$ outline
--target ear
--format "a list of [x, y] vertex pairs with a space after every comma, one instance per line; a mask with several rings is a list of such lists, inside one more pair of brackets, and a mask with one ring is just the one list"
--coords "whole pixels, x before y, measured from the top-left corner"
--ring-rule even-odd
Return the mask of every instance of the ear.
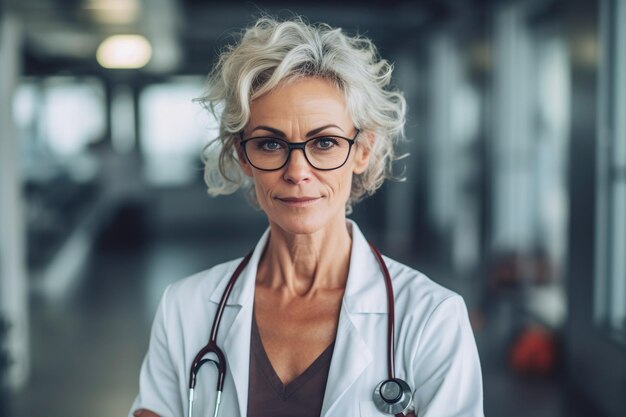
[[243, 148], [239, 142], [237, 142], [234, 146], [236, 150], [239, 163], [240, 166], [244, 175], [249, 176], [247, 177], [252, 177], [252, 168], [247, 159], [244, 152]]
[[362, 174], [367, 169], [374, 144], [375, 140], [375, 135], [371, 132], [363, 132], [360, 134], [360, 138], [355, 144], [355, 151], [353, 163], [353, 174]]

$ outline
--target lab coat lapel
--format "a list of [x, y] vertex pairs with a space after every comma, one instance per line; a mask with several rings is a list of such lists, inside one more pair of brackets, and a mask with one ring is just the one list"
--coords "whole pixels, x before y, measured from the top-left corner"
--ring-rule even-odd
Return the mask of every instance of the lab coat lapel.
[[[218, 344], [222, 346], [227, 362], [227, 379], [230, 372], [234, 382], [240, 416], [245, 416], [247, 412], [248, 392], [251, 325], [257, 267], [269, 236], [269, 228], [259, 241], [247, 266], [242, 272], [235, 285], [227, 302], [218, 334]], [[211, 302], [218, 304], [229, 277], [218, 286], [210, 298]], [[228, 404], [224, 403], [222, 407], [226, 413]]]
[[353, 384], [372, 361], [372, 354], [368, 346], [360, 334], [358, 328], [354, 325], [344, 304], [341, 310], [334, 350], [328, 377], [327, 385], [323, 402], [321, 416], [326, 416], [340, 400], [341, 398], [349, 388]]
[[334, 349], [322, 409], [322, 416], [327, 416], [340, 401], [342, 397], [370, 364], [374, 358], [373, 347], [369, 345], [364, 335], [366, 327], [370, 325], [368, 319], [380, 319], [379, 314], [387, 314], [384, 282], [381, 275], [379, 266], [367, 242], [355, 223], [349, 221], [352, 231], [352, 247], [349, 274], [341, 309]]

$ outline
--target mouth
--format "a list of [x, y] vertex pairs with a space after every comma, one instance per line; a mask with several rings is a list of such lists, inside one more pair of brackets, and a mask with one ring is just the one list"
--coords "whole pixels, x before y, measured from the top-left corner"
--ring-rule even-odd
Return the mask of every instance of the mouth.
[[293, 207], [305, 207], [314, 204], [323, 197], [277, 197], [276, 199], [282, 203], [288, 206]]

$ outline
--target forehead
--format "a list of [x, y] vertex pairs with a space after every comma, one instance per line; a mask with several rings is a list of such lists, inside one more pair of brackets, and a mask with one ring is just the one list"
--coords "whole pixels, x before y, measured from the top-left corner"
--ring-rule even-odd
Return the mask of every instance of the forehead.
[[269, 92], [251, 102], [251, 123], [271, 123], [290, 126], [295, 123], [308, 125], [320, 123], [351, 124], [345, 98], [342, 91], [333, 83], [325, 79], [309, 77], [290, 81], [280, 84]]

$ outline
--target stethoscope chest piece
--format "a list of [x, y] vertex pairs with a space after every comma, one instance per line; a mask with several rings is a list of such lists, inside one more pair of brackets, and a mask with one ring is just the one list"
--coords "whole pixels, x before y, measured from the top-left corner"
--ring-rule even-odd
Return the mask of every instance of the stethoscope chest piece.
[[412, 400], [412, 393], [408, 384], [404, 381], [397, 378], [383, 380], [376, 387], [373, 394], [373, 400], [378, 410], [384, 413], [394, 415], [401, 413], [404, 414], [409, 410]]

